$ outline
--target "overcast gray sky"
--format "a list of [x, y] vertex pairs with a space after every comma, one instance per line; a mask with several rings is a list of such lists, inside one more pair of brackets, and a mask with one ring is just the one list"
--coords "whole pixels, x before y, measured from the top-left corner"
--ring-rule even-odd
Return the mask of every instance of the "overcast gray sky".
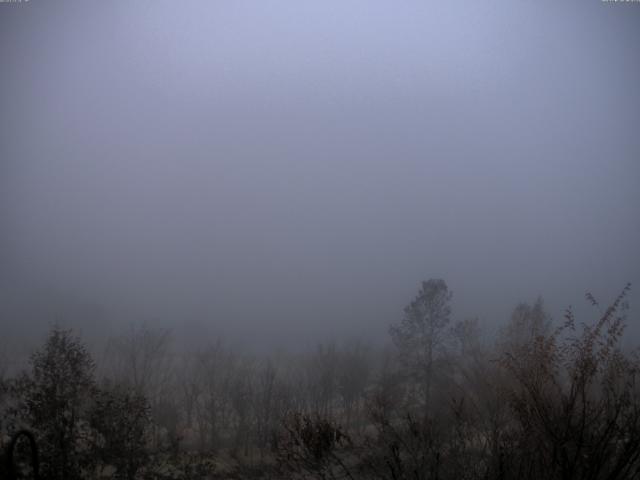
[[41, 328], [55, 316], [71, 317], [86, 330], [142, 319], [258, 343], [306, 342], [349, 335], [384, 338], [388, 323], [396, 321], [424, 278], [444, 277], [453, 291], [455, 317], [478, 315], [489, 328], [504, 320], [516, 302], [543, 295], [556, 318], [568, 304], [581, 304], [587, 288], [608, 300], [630, 280], [640, 289], [640, 3], [617, 4], [599, 1], [388, 1], [366, 0], [279, 1], [31, 1], [18, 4], [0, 3], [0, 210], [2, 325], [4, 332]]

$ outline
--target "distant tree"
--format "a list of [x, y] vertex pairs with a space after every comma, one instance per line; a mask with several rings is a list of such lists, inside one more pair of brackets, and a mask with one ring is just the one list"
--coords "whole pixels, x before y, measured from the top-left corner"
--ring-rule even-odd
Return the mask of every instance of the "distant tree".
[[371, 367], [368, 356], [368, 351], [361, 343], [354, 343], [341, 352], [339, 362], [339, 372], [337, 376], [338, 390], [343, 403], [345, 423], [348, 429], [352, 426], [355, 412], [357, 410], [358, 404], [364, 397], [365, 390], [369, 381]]
[[148, 400], [150, 405], [153, 419], [153, 442], [158, 449], [165, 440], [171, 440], [172, 415], [168, 415], [167, 403], [171, 403], [170, 399], [173, 394], [174, 366], [171, 351], [171, 331], [160, 328], [153, 328], [144, 324], [140, 326], [132, 326], [126, 334], [110, 339], [107, 348], [106, 356], [110, 364], [109, 376], [119, 383], [133, 389]]
[[152, 404], [163, 395], [173, 373], [170, 351], [172, 337], [169, 330], [158, 328], [152, 328], [144, 324], [140, 326], [132, 326], [127, 333], [110, 339], [107, 348], [107, 357], [111, 364], [110, 376], [117, 380], [120, 384], [125, 384], [144, 395]]
[[253, 389], [253, 365], [250, 361], [245, 361], [236, 365], [233, 377], [230, 384], [229, 397], [232, 416], [232, 421], [231, 425], [234, 432], [234, 437], [232, 449], [232, 454], [237, 455], [242, 450], [245, 456], [248, 455], [250, 437], [252, 426], [252, 421], [255, 417], [252, 411], [253, 404], [252, 399], [254, 394]]
[[155, 401], [150, 410], [152, 419], [152, 425], [156, 431], [154, 440], [158, 449], [168, 450], [173, 456], [177, 456], [181, 448], [183, 437], [180, 427], [181, 419], [180, 407], [177, 401], [170, 396], [166, 396]]
[[180, 371], [178, 377], [181, 394], [180, 395], [185, 414], [185, 425], [188, 430], [192, 430], [196, 419], [197, 411], [197, 402], [202, 393], [202, 384], [199, 373], [197, 358], [195, 355], [184, 355], [181, 359]]
[[4, 382], [6, 379], [8, 367], [9, 362], [8, 361], [7, 355], [4, 351], [0, 351], [0, 383]]
[[0, 353], [0, 478], [8, 477], [8, 473], [5, 469], [6, 463], [4, 455], [6, 450], [7, 432], [8, 425], [7, 418], [8, 411], [7, 404], [9, 399], [10, 383], [5, 377], [4, 372], [4, 365], [2, 356]]
[[375, 420], [381, 418], [388, 419], [389, 421], [396, 420], [403, 415], [403, 400], [406, 394], [406, 384], [400, 371], [397, 364], [397, 356], [394, 352], [384, 351], [378, 371], [370, 392], [367, 396], [366, 408], [366, 412], [369, 418]]
[[4, 353], [0, 351], [0, 452], [3, 447], [3, 439], [5, 432], [5, 425], [6, 405], [9, 395], [9, 388], [10, 382], [6, 375], [7, 367], [7, 363]]
[[323, 418], [331, 418], [333, 414], [333, 403], [337, 389], [338, 357], [335, 345], [332, 343], [328, 345], [319, 344], [315, 352], [311, 357], [307, 367], [306, 375], [307, 379], [307, 388], [310, 399], [311, 409]]
[[503, 352], [508, 352], [515, 354], [521, 349], [529, 345], [539, 337], [547, 335], [551, 333], [551, 322], [547, 313], [545, 312], [543, 299], [539, 296], [533, 305], [524, 302], [517, 305], [512, 313], [508, 323], [500, 332], [498, 340], [498, 347]]
[[477, 355], [482, 348], [481, 339], [481, 332], [478, 319], [476, 318], [471, 318], [456, 322], [451, 329], [451, 333], [452, 339], [457, 350], [457, 354], [462, 357]]
[[259, 368], [256, 377], [253, 400], [253, 405], [252, 409], [255, 417], [255, 434], [257, 443], [261, 457], [264, 455], [265, 447], [271, 445], [279, 427], [284, 417], [287, 404], [288, 393], [277, 369], [270, 359], [265, 365]]
[[91, 468], [93, 461], [85, 440], [87, 435], [86, 418], [90, 401], [96, 390], [94, 382], [94, 363], [83, 343], [69, 331], [54, 327], [50, 332], [44, 345], [30, 357], [31, 371], [25, 374], [13, 384], [13, 393], [19, 402], [15, 411], [17, 419], [16, 426], [22, 424], [34, 432], [38, 440], [41, 463], [41, 472], [43, 477], [52, 480], [71, 480], [80, 478], [84, 470]]
[[221, 445], [222, 435], [228, 427], [231, 408], [231, 392], [237, 368], [237, 361], [235, 355], [227, 350], [219, 342], [196, 354], [193, 373], [193, 380], [198, 386], [199, 393], [195, 403], [195, 414], [200, 446], [201, 450], [216, 451]]
[[439, 351], [444, 345], [450, 320], [451, 310], [450, 303], [452, 295], [443, 279], [432, 279], [422, 282], [421, 288], [417, 296], [404, 310], [404, 316], [400, 323], [390, 327], [390, 334], [393, 341], [398, 350], [400, 362], [421, 386], [427, 413], [431, 408], [431, 401], [434, 367], [434, 362]]

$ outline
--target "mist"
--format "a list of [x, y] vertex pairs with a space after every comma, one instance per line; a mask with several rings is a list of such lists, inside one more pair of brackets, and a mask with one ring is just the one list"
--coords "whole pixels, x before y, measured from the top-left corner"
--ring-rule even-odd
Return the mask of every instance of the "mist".
[[56, 480], [339, 480], [628, 480], [640, 477], [640, 326], [637, 322], [640, 276], [640, 2], [604, 0], [533, 1], [237, 0], [83, 0], [0, 0], [0, 478]]
[[489, 329], [506, 318], [516, 303], [542, 296], [555, 318], [569, 305], [580, 305], [587, 290], [611, 299], [626, 283], [639, 281], [640, 205], [639, 66], [640, 10], [633, 5], [595, 2], [286, 2], [43, 2], [0, 4], [1, 111], [0, 220], [3, 331], [10, 336], [65, 320], [85, 333], [143, 320], [180, 331], [195, 325], [208, 335], [224, 335], [250, 347], [292, 345], [348, 336], [382, 341], [423, 278], [442, 277], [451, 285], [455, 317], [478, 316]]

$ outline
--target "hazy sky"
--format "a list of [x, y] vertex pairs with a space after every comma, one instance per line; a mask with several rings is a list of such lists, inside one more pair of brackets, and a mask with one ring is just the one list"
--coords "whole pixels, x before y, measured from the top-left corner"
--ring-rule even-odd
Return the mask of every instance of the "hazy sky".
[[355, 335], [381, 339], [425, 278], [444, 277], [454, 293], [454, 316], [478, 315], [488, 327], [504, 320], [516, 302], [543, 295], [556, 318], [568, 304], [581, 304], [587, 288], [608, 300], [630, 280], [640, 287], [640, 3], [618, 4], [599, 1], [378, 1], [374, 0], [270, 1], [31, 1], [18, 4], [0, 3], [0, 321], [4, 331], [39, 329], [55, 316], [72, 318], [86, 330], [141, 318], [179, 328], [199, 324], [198, 334], [224, 334], [251, 344], [301, 342]]

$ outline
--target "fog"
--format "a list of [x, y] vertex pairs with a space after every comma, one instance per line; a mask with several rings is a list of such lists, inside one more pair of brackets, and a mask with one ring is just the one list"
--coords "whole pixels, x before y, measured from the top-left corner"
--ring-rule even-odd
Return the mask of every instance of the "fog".
[[[71, 325], [87, 336], [102, 336], [139, 320], [163, 326], [197, 341], [220, 336], [250, 348], [291, 348], [331, 339], [354, 337], [381, 343], [425, 278], [444, 278], [453, 292], [453, 317], [477, 317], [489, 332], [505, 320], [517, 302], [543, 297], [550, 314], [557, 320], [568, 305], [583, 306], [585, 291], [610, 301], [627, 282], [640, 282], [640, 94], [640, 9], [637, 4], [594, 1], [481, 2], [369, 1], [80, 1], [0, 3], [0, 327], [5, 339], [40, 337], [53, 320]], [[632, 289], [629, 299], [634, 313], [639, 294]], [[632, 323], [628, 329], [637, 342], [640, 328]]]

